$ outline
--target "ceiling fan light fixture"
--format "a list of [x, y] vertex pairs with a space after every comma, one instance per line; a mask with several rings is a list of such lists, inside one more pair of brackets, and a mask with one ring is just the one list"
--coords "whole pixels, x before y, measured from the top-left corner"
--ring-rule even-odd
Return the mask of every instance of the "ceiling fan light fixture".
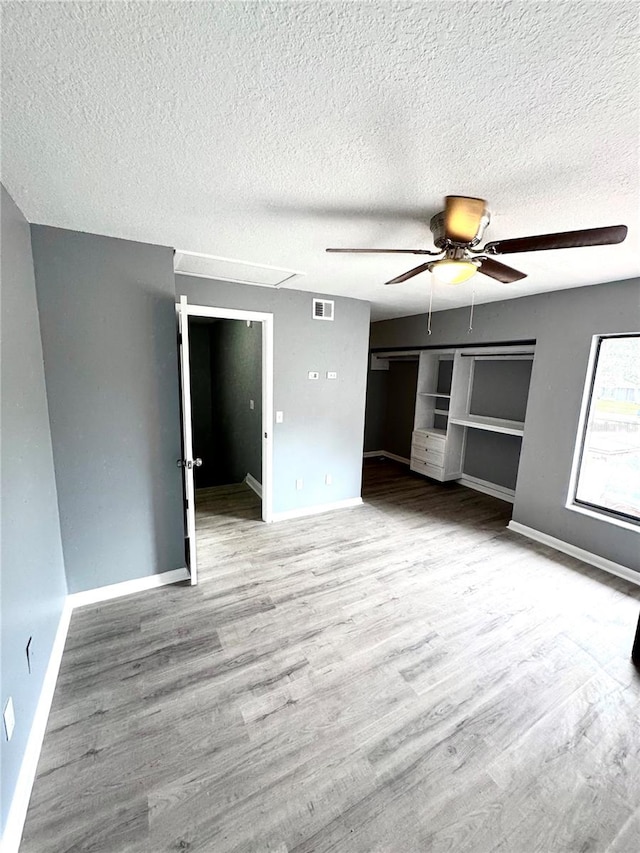
[[446, 258], [435, 262], [431, 266], [431, 271], [441, 282], [449, 284], [455, 284], [462, 283], [470, 279], [478, 271], [478, 262], [473, 260], [461, 259], [448, 259]]

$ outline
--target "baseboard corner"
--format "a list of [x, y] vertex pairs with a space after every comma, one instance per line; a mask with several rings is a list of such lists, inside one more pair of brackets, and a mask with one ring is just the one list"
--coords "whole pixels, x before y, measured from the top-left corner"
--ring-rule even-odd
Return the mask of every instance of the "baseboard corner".
[[106, 601], [128, 595], [149, 590], [163, 586], [190, 580], [190, 574], [188, 568], [180, 568], [161, 573], [79, 592], [73, 593], [68, 596], [71, 606], [75, 608]]
[[244, 481], [256, 494], [262, 500], [262, 484], [254, 477], [249, 473], [247, 473], [244, 479]]

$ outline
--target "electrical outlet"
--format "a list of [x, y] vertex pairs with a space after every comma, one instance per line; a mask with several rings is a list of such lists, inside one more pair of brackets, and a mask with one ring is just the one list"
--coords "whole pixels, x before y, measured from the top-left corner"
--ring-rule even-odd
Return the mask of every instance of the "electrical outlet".
[[303, 479], [299, 478], [301, 479], [296, 479], [296, 490], [302, 490], [303, 488]]
[[331, 371], [327, 371], [326, 376], [327, 380], [336, 380], [337, 378], [337, 372]]
[[315, 380], [319, 379], [319, 372], [315, 371], [309, 371], [308, 374], [308, 378], [311, 380]]
[[9, 697], [4, 710], [3, 715], [6, 740], [10, 742], [15, 726], [15, 715], [12, 697]]
[[250, 411], [255, 409], [255, 405], [254, 400], [250, 399], [249, 404]]
[[283, 416], [283, 412], [281, 411], [276, 411], [276, 423], [283, 423], [284, 418]]
[[325, 477], [325, 484], [328, 485], [332, 485], [332, 475], [330, 474], [326, 474]]

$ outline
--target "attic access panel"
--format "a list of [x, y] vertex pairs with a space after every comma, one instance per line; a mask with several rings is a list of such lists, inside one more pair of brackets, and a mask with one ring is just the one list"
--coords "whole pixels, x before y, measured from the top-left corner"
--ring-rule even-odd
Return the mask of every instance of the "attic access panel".
[[275, 288], [305, 274], [300, 271], [249, 262], [218, 256], [176, 250], [174, 258], [174, 272], [203, 278]]

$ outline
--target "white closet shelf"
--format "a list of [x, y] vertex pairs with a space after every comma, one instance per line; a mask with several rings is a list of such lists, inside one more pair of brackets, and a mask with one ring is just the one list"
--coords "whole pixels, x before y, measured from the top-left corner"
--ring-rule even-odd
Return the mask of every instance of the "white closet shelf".
[[477, 429], [512, 435], [522, 436], [524, 432], [524, 422], [510, 420], [476, 415], [466, 415], [458, 417], [449, 417], [450, 423]]

